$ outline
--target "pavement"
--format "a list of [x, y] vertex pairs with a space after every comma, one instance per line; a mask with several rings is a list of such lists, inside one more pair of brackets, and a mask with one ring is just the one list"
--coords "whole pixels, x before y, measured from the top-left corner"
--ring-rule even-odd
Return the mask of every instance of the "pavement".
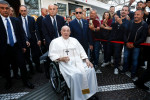
[[[97, 75], [98, 87], [98, 91], [100, 91], [96, 94], [99, 98], [99, 100], [150, 100], [150, 91], [145, 91], [141, 89], [135, 87], [134, 83], [133, 85], [133, 81], [130, 77], [130, 73], [122, 74], [115, 75], [113, 72], [114, 69], [113, 66], [109, 65], [103, 68], [100, 66], [96, 69]], [[5, 82], [4, 78], [1, 77], [0, 80], [0, 100], [18, 100], [16, 99], [23, 100], [63, 100], [61, 94], [56, 94], [51, 85], [51, 83], [49, 83], [49, 79], [47, 79], [44, 73], [39, 73], [35, 72], [35, 73], [30, 80], [35, 86], [35, 88], [33, 89], [29, 89], [23, 86], [22, 82], [21, 80], [13, 79], [12, 78], [13, 86], [11, 89], [7, 90], [4, 88], [5, 84]], [[145, 70], [142, 68], [141, 68], [139, 69], [139, 73], [141, 73]], [[147, 81], [146, 86], [150, 87], [150, 82], [148, 82]], [[121, 67], [120, 68], [121, 70]]]

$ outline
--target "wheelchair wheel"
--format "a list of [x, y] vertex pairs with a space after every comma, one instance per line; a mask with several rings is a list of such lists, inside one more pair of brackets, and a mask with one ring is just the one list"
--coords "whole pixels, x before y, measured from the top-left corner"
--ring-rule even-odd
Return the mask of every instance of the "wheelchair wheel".
[[61, 86], [60, 73], [59, 75], [58, 65], [52, 62], [51, 64], [50, 62], [50, 70], [49, 68], [50, 72], [50, 80], [52, 84], [53, 89], [58, 93], [60, 93], [62, 91]]
[[70, 100], [71, 99], [70, 95], [70, 91], [69, 88], [67, 88], [64, 95], [63, 100]]

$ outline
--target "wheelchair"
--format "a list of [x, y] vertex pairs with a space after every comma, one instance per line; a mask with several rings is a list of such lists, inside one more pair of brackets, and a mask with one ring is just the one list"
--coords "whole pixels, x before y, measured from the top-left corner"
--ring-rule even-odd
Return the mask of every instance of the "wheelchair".
[[53, 62], [51, 61], [49, 70], [50, 76], [50, 81], [54, 90], [56, 91], [56, 93], [60, 94], [60, 92], [63, 96], [63, 100], [70, 100], [70, 90], [67, 85], [59, 69], [59, 66], [57, 62]]
[[57, 62], [51, 61], [48, 57], [48, 52], [47, 52], [41, 56], [40, 59], [41, 60], [45, 63], [45, 72], [46, 76], [49, 80], [49, 81], [51, 84], [54, 90], [57, 94], [62, 94], [63, 96], [63, 100], [70, 100], [70, 90], [67, 85], [59, 69], [59, 64]]

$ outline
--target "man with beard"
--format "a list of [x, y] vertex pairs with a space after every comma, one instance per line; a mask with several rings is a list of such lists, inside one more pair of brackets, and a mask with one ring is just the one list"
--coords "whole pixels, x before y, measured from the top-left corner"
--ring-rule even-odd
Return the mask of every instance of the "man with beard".
[[[116, 13], [114, 17], [115, 17], [115, 23], [113, 23], [111, 24], [112, 30], [110, 36], [109, 41], [123, 41], [124, 39], [124, 34], [126, 34], [126, 29], [127, 31], [129, 22], [126, 17], [128, 15], [129, 11], [129, 7], [127, 6], [123, 6], [121, 13], [121, 18], [119, 18], [119, 17]], [[118, 74], [118, 68], [120, 65], [121, 60], [121, 56], [123, 45], [124, 44], [113, 43], [108, 44], [111, 45], [108, 47], [111, 47], [112, 52], [113, 50], [114, 62], [114, 74]], [[111, 52], [110, 55], [111, 57]]]

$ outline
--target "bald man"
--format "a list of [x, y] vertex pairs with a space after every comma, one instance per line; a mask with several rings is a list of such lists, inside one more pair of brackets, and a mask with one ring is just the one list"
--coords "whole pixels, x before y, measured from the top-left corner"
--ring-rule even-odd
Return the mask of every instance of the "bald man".
[[53, 39], [58, 37], [61, 36], [60, 31], [62, 27], [63, 25], [64, 27], [65, 22], [63, 17], [58, 15], [56, 15], [57, 9], [55, 5], [49, 5], [48, 8], [49, 15], [44, 18], [42, 22], [42, 31], [45, 38], [47, 48], [48, 48], [50, 43]]
[[[49, 45], [50, 43], [53, 39], [58, 37], [61, 36], [60, 31], [62, 27], [63, 25], [64, 27], [65, 22], [63, 17], [55, 14], [57, 14], [57, 9], [55, 5], [49, 5], [48, 8], [49, 15], [45, 16], [45, 18], [43, 18], [42, 23], [42, 32], [44, 36], [46, 43], [46, 48], [49, 49]], [[47, 56], [47, 61], [46, 65], [47, 65], [45, 69], [46, 77], [49, 78], [49, 69], [48, 65], [49, 66], [49, 62], [50, 62], [49, 58]]]
[[37, 28], [37, 30], [39, 34], [41, 42], [41, 47], [42, 53], [44, 53], [48, 50], [46, 50], [45, 41], [45, 37], [43, 36], [42, 29], [42, 23], [43, 17], [44, 19], [47, 14], [48, 14], [48, 10], [45, 8], [41, 8], [41, 13], [42, 15], [38, 17], [36, 22]]

